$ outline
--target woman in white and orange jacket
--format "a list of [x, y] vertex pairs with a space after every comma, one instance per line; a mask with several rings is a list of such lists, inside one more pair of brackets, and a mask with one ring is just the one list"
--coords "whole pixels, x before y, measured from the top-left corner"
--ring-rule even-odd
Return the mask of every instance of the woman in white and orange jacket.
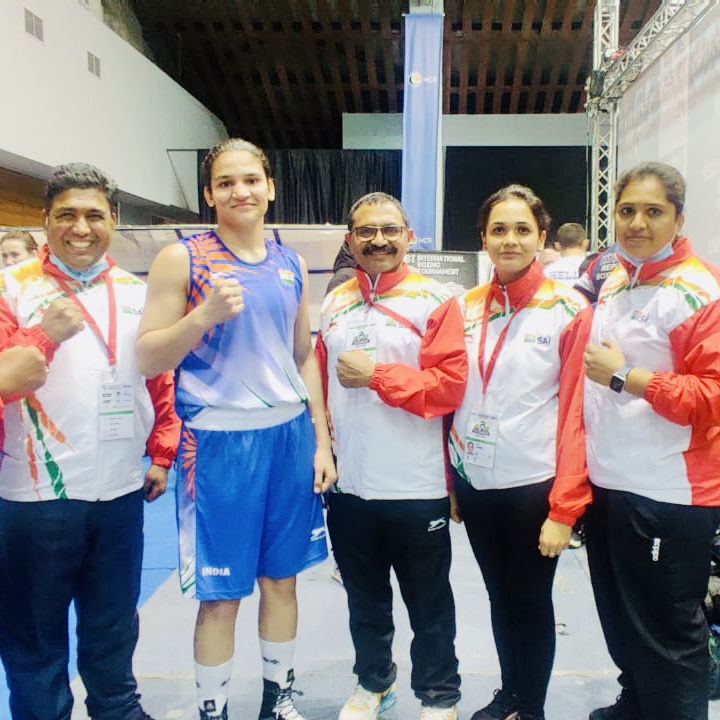
[[706, 720], [708, 716], [708, 630], [701, 609], [708, 585], [710, 543], [718, 524], [720, 495], [720, 271], [695, 255], [689, 239], [683, 235], [685, 182], [678, 170], [663, 163], [645, 162], [625, 172], [617, 181], [615, 193], [615, 222], [619, 263], [603, 284], [596, 307], [591, 340], [586, 353], [585, 412], [588, 466], [594, 499], [587, 519], [588, 557], [597, 608], [610, 653], [620, 672], [621, 694], [614, 705], [592, 711], [591, 720], [631, 717], [640, 720]]
[[513, 184], [498, 191], [485, 201], [479, 213], [479, 231], [496, 271], [490, 283], [470, 290], [464, 298], [465, 333], [470, 369], [464, 401], [454, 415], [449, 442], [457, 506], [489, 593], [493, 631], [501, 669], [502, 685], [491, 702], [472, 716], [472, 720], [544, 720], [544, 704], [555, 652], [555, 636], [552, 585], [559, 553], [568, 546], [573, 526], [591, 499], [587, 480], [582, 412], [583, 352], [589, 337], [592, 311], [584, 297], [565, 284], [546, 277], [535, 256], [547, 237], [550, 219], [541, 200], [527, 187]]

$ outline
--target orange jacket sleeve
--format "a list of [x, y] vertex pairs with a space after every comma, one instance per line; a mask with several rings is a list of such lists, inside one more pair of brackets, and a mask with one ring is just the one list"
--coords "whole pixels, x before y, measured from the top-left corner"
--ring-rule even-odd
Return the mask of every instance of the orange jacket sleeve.
[[179, 443], [181, 422], [176, 414], [174, 405], [175, 397], [175, 391], [174, 376], [172, 372], [166, 372], [146, 381], [146, 385], [151, 397], [155, 413], [155, 419], [153, 427], [147, 442], [147, 452], [151, 459], [152, 464], [167, 468], [171, 466], [175, 458]]
[[556, 441], [556, 475], [550, 495], [550, 519], [572, 526], [583, 513], [585, 508], [591, 501], [592, 494], [587, 474], [586, 461], [585, 434], [583, 416], [583, 396], [584, 374], [583, 353], [589, 341], [592, 318], [592, 309], [586, 306], [563, 331], [560, 341], [560, 358], [561, 366], [558, 396], [558, 421]]
[[645, 399], [659, 415], [674, 423], [696, 427], [720, 426], [720, 300], [709, 304], [694, 314], [670, 333], [670, 343], [677, 371], [655, 372], [648, 383], [645, 393]]
[[442, 416], [455, 411], [462, 401], [468, 376], [468, 361], [464, 338], [464, 330], [462, 314], [456, 298], [450, 298], [433, 312], [428, 319], [426, 330], [421, 341], [419, 370], [399, 363], [377, 363], [368, 387], [376, 392], [385, 403], [425, 418]]

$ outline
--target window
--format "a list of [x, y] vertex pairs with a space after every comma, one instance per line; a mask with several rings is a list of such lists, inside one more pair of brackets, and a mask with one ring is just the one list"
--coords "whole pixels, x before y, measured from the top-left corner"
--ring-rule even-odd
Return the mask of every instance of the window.
[[25, 31], [37, 39], [42, 42], [44, 38], [43, 33], [43, 20], [25, 7]]
[[101, 64], [100, 58], [96, 56], [92, 53], [88, 51], [87, 54], [87, 61], [88, 71], [98, 77], [101, 77]]

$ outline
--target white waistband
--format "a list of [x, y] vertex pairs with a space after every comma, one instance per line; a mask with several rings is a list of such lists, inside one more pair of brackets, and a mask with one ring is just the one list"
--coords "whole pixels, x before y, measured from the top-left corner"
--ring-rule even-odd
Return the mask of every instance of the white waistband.
[[277, 426], [294, 419], [303, 413], [307, 407], [303, 404], [294, 404], [261, 409], [245, 410], [222, 408], [207, 408], [201, 411], [190, 421], [186, 422], [187, 427], [200, 430], [217, 431], [252, 430]]

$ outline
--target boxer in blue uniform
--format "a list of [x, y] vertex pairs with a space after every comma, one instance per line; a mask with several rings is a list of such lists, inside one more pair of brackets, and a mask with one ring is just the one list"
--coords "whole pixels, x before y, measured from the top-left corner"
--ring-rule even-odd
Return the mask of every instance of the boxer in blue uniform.
[[179, 454], [178, 513], [182, 591], [200, 600], [194, 643], [200, 719], [227, 718], [227, 694], [234, 650], [235, 621], [241, 598], [251, 594], [256, 580], [261, 594], [259, 628], [265, 685], [260, 720], [303, 720], [292, 699], [294, 641], [297, 627], [296, 574], [328, 556], [319, 495], [336, 480], [325, 414], [320, 377], [312, 351], [309, 319], [307, 267], [301, 257], [264, 236], [264, 216], [276, 193], [265, 153], [245, 140], [230, 139], [210, 150], [202, 166], [205, 199], [217, 212], [218, 228], [164, 248], [153, 263], [148, 280], [148, 298], [138, 339], [138, 361], [141, 372], [149, 376], [177, 367], [177, 408], [184, 425]]

